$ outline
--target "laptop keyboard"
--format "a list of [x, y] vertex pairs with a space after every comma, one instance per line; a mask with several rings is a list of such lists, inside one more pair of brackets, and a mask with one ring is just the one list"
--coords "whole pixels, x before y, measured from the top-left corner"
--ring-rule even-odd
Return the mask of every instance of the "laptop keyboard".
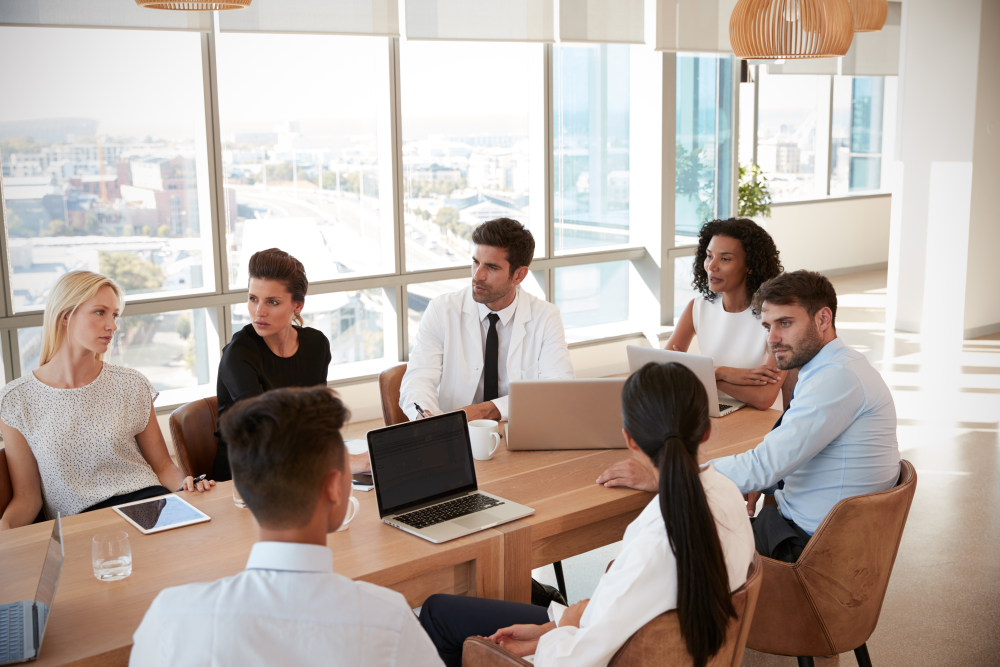
[[463, 516], [504, 504], [502, 501], [480, 494], [474, 494], [395, 517], [400, 522], [415, 528], [423, 528], [441, 523]]
[[0, 663], [23, 659], [24, 651], [24, 632], [23, 621], [24, 617], [23, 604], [19, 602], [0, 606]]

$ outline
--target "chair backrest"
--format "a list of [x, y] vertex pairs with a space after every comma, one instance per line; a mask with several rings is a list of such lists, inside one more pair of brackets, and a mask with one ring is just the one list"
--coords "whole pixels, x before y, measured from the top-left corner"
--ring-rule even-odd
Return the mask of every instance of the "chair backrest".
[[174, 443], [179, 466], [184, 474], [197, 477], [202, 474], [211, 475], [218, 448], [218, 442], [215, 433], [218, 428], [218, 420], [217, 397], [213, 396], [188, 403], [171, 413], [169, 420], [170, 433]]
[[[609, 663], [609, 667], [671, 666], [686, 667], [694, 664], [681, 632], [676, 609], [658, 616], [637, 631], [618, 651]], [[762, 577], [762, 566], [761, 557], [755, 553], [748, 571], [747, 581], [733, 593], [732, 599], [737, 615], [729, 624], [725, 643], [708, 662], [708, 667], [739, 667], [743, 657], [745, 644], [754, 615]]]
[[410, 420], [399, 406], [401, 383], [407, 368], [407, 364], [403, 363], [385, 370], [379, 374], [379, 387], [384, 421], [386, 426], [407, 422]]
[[749, 643], [753, 649], [788, 655], [825, 655], [853, 650], [866, 642], [876, 626], [916, 486], [917, 476], [912, 463], [902, 459], [897, 484], [889, 490], [847, 498], [839, 502], [827, 515], [794, 565], [765, 559], [764, 600], [756, 616]]
[[0, 517], [11, 501], [13, 496], [13, 489], [6, 458], [6, 453], [4, 448], [0, 448]]

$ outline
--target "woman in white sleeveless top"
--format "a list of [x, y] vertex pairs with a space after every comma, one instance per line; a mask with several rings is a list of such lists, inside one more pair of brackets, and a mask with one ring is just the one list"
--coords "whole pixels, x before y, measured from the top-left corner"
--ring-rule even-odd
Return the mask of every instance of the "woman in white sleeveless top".
[[781, 408], [781, 389], [786, 373], [777, 369], [775, 361], [766, 344], [767, 334], [761, 323], [759, 313], [754, 313], [751, 307], [752, 297], [763, 282], [780, 274], [783, 269], [776, 246], [768, 233], [748, 218], [736, 218], [705, 223], [700, 232], [698, 249], [694, 262], [694, 288], [703, 295], [689, 302], [665, 348], [686, 352], [696, 334], [700, 353], [713, 358], [719, 392], [760, 409]]
[[215, 482], [195, 482], [171, 461], [152, 406], [158, 392], [140, 372], [101, 361], [112, 342], [124, 296], [119, 286], [109, 278], [86, 271], [73, 271], [60, 278], [48, 298], [43, 321], [43, 341], [39, 368], [6, 385], [0, 392], [0, 422], [14, 494], [0, 521], [0, 530], [31, 524], [42, 508], [46, 519], [69, 515], [178, 491], [207, 491]]

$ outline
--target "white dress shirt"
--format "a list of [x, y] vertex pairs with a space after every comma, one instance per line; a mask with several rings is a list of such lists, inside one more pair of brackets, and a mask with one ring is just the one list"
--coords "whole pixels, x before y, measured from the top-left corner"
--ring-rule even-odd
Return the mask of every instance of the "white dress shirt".
[[[518, 296], [515, 292], [515, 298], [507, 307], [499, 311], [493, 311], [485, 304], [477, 302], [478, 309], [482, 325], [484, 351], [490, 326], [489, 314], [495, 312], [499, 317], [496, 327], [498, 338], [498, 397], [506, 397], [509, 393], [509, 382], [506, 363], [500, 363], [500, 360], [506, 360], [508, 355], [511, 336], [509, 326], [517, 307]], [[473, 403], [482, 403], [484, 399], [485, 371], [484, 365]]]
[[332, 551], [318, 545], [266, 542], [254, 544], [245, 572], [210, 583], [198, 583], [165, 589], [154, 600], [133, 637], [130, 666], [174, 665], [215, 667], [255, 665], [347, 665], [362, 667], [444, 667], [436, 650], [401, 594], [366, 582], [356, 582], [334, 573]]
[[[719, 473], [733, 480], [742, 493], [761, 491], [772, 492], [782, 515], [811, 535], [815, 532], [829, 511], [844, 498], [892, 489], [898, 478], [900, 457], [896, 435], [897, 419], [892, 395], [880, 373], [872, 367], [863, 354], [851, 349], [839, 338], [834, 338], [800, 369], [792, 398], [778, 428], [772, 430], [756, 448], [744, 453], [712, 460]], [[783, 480], [783, 489], [776, 489], [774, 485]]]
[[[489, 322], [483, 321], [489, 310], [474, 300], [471, 286], [437, 297], [430, 302], [422, 318], [401, 385], [399, 405], [411, 420], [418, 418], [415, 404], [434, 414], [453, 411], [482, 401], [485, 343]], [[508, 417], [508, 389], [510, 381], [534, 379], [568, 379], [574, 377], [573, 365], [565, 339], [564, 329], [559, 309], [553, 304], [533, 296], [518, 286], [512, 315], [501, 315], [502, 328], [498, 325], [500, 397], [493, 401], [504, 420]]]
[[[569, 626], [555, 628], [541, 637], [533, 661], [538, 667], [603, 667], [632, 635], [655, 617], [677, 607], [677, 567], [674, 553], [670, 546], [660, 508], [660, 501], [657, 495], [626, 530], [620, 555], [600, 581], [580, 621], [580, 628]], [[753, 534], [742, 496], [733, 483], [709, 465], [701, 468], [700, 477], [719, 536], [729, 577], [729, 587], [732, 592], [743, 585], [755, 551]], [[566, 607], [553, 602], [549, 610], [550, 618], [558, 623]]]

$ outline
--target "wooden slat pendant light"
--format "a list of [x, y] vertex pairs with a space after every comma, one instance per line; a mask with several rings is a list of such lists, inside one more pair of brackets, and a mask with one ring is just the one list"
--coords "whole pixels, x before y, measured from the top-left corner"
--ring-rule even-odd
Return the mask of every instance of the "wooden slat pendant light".
[[854, 32], [872, 32], [881, 31], [886, 21], [888, 13], [888, 0], [849, 0], [850, 5], [855, 17]]
[[736, 56], [743, 59], [803, 59], [844, 56], [853, 41], [854, 17], [848, 0], [739, 0], [733, 10], [729, 27], [731, 43]]
[[242, 9], [250, 6], [252, 0], [135, 0], [137, 5], [141, 8], [181, 11], [214, 11]]

